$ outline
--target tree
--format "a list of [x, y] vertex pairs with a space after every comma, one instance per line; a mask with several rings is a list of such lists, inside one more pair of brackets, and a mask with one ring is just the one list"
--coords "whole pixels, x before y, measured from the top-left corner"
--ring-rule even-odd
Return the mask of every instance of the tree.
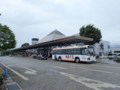
[[98, 28], [94, 27], [94, 25], [90, 25], [92, 24], [85, 26], [84, 25], [81, 29], [80, 27], [80, 34], [79, 32], [80, 36], [82, 36], [92, 38], [93, 38], [93, 41], [91, 42], [89, 42], [89, 44], [93, 44], [98, 43], [100, 42], [102, 37], [101, 32]]
[[20, 46], [23, 47], [29, 46], [29, 43], [25, 43]]
[[0, 24], [0, 49], [5, 50], [13, 48], [16, 46], [16, 42], [14, 33], [9, 29], [10, 28], [5, 25]]

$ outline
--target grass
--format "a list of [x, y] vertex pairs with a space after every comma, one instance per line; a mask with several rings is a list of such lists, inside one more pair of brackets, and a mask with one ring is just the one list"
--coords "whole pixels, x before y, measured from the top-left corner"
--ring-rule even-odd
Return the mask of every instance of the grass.
[[114, 61], [120, 62], [120, 58], [118, 58]]

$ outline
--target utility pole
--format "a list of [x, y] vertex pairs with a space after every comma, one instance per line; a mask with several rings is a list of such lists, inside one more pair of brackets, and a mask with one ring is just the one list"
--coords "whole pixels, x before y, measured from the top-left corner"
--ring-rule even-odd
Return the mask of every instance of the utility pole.
[[102, 42], [100, 45], [100, 47], [102, 55], [102, 60], [103, 62], [103, 57], [104, 45]]

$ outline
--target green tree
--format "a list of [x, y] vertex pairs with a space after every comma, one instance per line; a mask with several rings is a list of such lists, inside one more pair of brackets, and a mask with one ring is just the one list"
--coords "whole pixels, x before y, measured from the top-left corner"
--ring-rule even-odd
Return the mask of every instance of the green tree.
[[16, 42], [14, 33], [9, 29], [10, 28], [5, 25], [0, 24], [0, 49], [5, 50], [13, 48], [16, 46]]
[[102, 37], [101, 32], [98, 28], [94, 27], [95, 26], [90, 24], [86, 26], [82, 26], [82, 28], [80, 28], [80, 34], [79, 32], [80, 36], [82, 36], [92, 38], [93, 38], [93, 41], [88, 43], [88, 44], [92, 44], [99, 43], [100, 42]]
[[23, 47], [29, 46], [29, 43], [25, 43], [20, 46]]

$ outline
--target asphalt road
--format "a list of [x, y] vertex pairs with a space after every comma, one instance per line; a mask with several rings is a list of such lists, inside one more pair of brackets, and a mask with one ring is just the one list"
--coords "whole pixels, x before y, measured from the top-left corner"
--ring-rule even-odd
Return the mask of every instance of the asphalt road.
[[91, 64], [83, 63], [65, 62], [60, 62], [52, 60], [39, 60], [30, 58], [16, 57], [0, 57], [0, 63], [8, 68], [9, 68], [9, 73], [10, 75], [13, 79], [15, 81], [21, 86], [23, 90], [120, 90], [120, 63], [116, 64], [98, 63]]

